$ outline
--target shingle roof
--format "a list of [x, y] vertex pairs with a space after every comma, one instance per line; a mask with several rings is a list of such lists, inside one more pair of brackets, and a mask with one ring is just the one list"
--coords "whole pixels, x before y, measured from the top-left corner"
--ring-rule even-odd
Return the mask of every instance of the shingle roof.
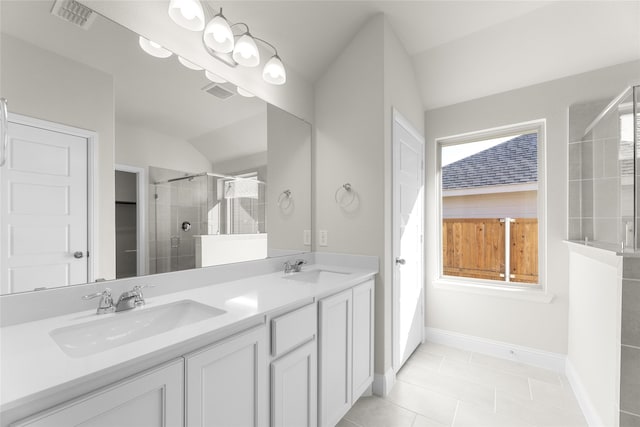
[[519, 136], [483, 151], [462, 159], [443, 167], [442, 182], [442, 189], [454, 189], [528, 183], [537, 181], [537, 133]]

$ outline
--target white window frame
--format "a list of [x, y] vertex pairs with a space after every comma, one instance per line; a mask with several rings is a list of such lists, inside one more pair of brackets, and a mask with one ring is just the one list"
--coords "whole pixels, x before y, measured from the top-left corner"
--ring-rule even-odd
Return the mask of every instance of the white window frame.
[[[546, 183], [546, 119], [530, 121], [451, 136], [436, 138], [436, 178], [435, 182], [437, 199], [437, 221], [438, 247], [436, 287], [441, 288], [501, 296], [506, 296], [549, 303], [554, 296], [547, 292], [546, 267], [547, 244]], [[443, 216], [442, 183], [442, 147], [462, 144], [491, 139], [525, 134], [537, 132], [538, 180], [537, 200], [538, 222], [538, 269], [539, 279], [537, 284], [519, 284], [515, 282], [504, 283], [492, 280], [443, 275], [443, 255], [442, 220]]]

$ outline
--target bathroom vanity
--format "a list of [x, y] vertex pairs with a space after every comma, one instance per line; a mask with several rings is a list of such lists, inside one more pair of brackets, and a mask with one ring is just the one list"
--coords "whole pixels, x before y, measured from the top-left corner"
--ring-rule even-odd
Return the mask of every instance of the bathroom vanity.
[[[373, 382], [373, 328], [374, 276], [377, 272], [377, 259], [359, 256], [366, 262], [337, 264], [318, 254], [308, 254], [309, 263], [300, 272], [284, 273], [280, 270], [146, 298], [145, 306], [122, 312], [97, 315], [94, 309], [2, 327], [1, 425], [30, 426], [61, 425], [105, 425], [228, 426], [335, 425]], [[273, 259], [252, 263], [276, 265]]]

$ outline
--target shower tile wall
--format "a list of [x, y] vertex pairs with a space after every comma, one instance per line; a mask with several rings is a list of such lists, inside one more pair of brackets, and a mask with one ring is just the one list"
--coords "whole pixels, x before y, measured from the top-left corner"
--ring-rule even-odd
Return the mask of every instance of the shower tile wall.
[[[196, 177], [192, 181], [186, 180], [160, 184], [153, 183], [187, 175], [183, 172], [150, 167], [149, 204], [149, 268], [149, 273], [158, 273], [195, 268], [195, 245], [194, 236], [207, 233], [206, 207], [207, 203], [207, 182], [206, 177]], [[184, 221], [191, 223], [191, 229], [184, 231], [181, 226]]]
[[622, 305], [621, 328], [621, 361], [620, 384], [620, 427], [631, 427], [640, 425], [640, 258], [624, 257], [623, 264]]

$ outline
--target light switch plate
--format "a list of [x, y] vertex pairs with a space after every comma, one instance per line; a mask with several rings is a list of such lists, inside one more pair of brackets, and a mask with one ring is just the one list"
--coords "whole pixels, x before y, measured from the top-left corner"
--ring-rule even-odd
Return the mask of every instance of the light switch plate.
[[310, 246], [311, 244], [311, 230], [304, 230], [303, 233], [303, 244], [307, 246]]
[[319, 230], [319, 243], [318, 241], [319, 246], [328, 246], [328, 231], [326, 230]]

